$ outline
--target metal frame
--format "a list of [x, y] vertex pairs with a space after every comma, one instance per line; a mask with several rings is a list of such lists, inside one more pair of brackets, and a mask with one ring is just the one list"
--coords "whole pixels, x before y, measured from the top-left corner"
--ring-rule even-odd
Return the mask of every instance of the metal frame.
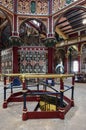
[[[3, 108], [7, 108], [7, 104], [10, 102], [23, 102], [23, 109], [22, 116], [22, 120], [32, 119], [45, 118], [58, 118], [63, 119], [65, 118], [65, 114], [70, 110], [70, 108], [74, 106], [74, 75], [64, 74], [59, 75], [55, 74], [5, 74], [3, 75], [4, 79], [4, 99]], [[57, 97], [60, 97], [60, 104], [58, 110], [54, 111], [37, 111], [37, 107], [39, 107], [40, 95], [45, 95], [43, 94], [48, 95], [53, 95]], [[50, 86], [52, 89], [52, 87], [49, 83], [49, 85], [45, 83], [43, 89], [44, 90], [40, 90], [40, 84], [39, 79], [41, 78], [46, 79], [51, 78], [56, 79], [54, 78], [59, 78], [60, 82], [60, 91], [58, 91], [54, 88], [55, 91], [54, 92], [50, 91], [47, 90], [47, 86]], [[22, 84], [22, 91], [18, 91], [20, 92], [13, 93], [14, 86], [12, 86], [13, 84], [13, 79], [16, 77], [18, 77]], [[26, 85], [26, 78], [36, 78], [36, 84], [37, 90], [32, 90], [28, 89], [28, 87]], [[27, 106], [27, 102], [31, 102], [29, 101], [35, 101], [33, 102], [37, 101], [38, 103], [36, 107], [35, 109], [34, 107], [34, 111], [28, 111]], [[11, 87], [11, 94], [7, 99], [6, 95], [6, 92], [8, 88], [7, 85], [6, 80], [8, 76], [11, 80], [10, 85], [11, 85], [10, 89]], [[71, 87], [64, 84], [64, 78], [67, 78], [70, 77], [72, 78], [72, 84], [71, 82], [72, 86]], [[65, 92], [69, 90], [71, 90], [71, 99], [70, 99], [64, 95], [64, 91]], [[64, 107], [63, 108], [63, 103], [64, 101], [68, 104]]]

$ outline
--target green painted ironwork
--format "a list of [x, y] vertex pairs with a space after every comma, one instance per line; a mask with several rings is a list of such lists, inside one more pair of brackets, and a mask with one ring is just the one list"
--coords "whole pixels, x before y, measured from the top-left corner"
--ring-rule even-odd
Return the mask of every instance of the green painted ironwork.
[[31, 1], [31, 13], [35, 13], [36, 11], [36, 2], [35, 1]]
[[66, 0], [66, 4], [70, 4], [72, 1], [73, 0]]

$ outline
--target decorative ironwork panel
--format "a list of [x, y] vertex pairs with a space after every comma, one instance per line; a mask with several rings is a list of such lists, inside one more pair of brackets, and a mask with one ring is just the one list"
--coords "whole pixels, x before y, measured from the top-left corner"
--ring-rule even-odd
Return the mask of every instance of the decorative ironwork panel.
[[27, 47], [23, 46], [25, 47], [21, 46], [23, 47], [13, 47], [9, 49], [3, 50], [1, 53], [1, 67], [2, 73], [47, 73], [48, 68], [47, 65], [48, 67], [48, 62], [47, 55], [48, 51], [47, 48], [43, 47], [29, 47], [25, 46]]
[[47, 50], [44, 48], [36, 47], [38, 48], [34, 47], [31, 48], [23, 47], [21, 48], [20, 48], [18, 52], [19, 54], [18, 53], [19, 57], [19, 67], [20, 65], [19, 72], [22, 73], [46, 73], [47, 71], [47, 60], [46, 56], [47, 54]]
[[54, 13], [63, 8], [64, 8], [73, 2], [76, 2], [73, 0], [53, 0], [53, 13]]
[[8, 50], [3, 50], [1, 53], [1, 69], [2, 73], [13, 73], [13, 53], [12, 49], [6, 49]]
[[48, 0], [38, 0], [37, 5], [37, 14], [48, 14]]
[[1, 4], [11, 11], [13, 11], [13, 0], [0, 0], [0, 4]]
[[21, 14], [23, 13], [26, 14], [30, 13], [30, 2], [27, 0], [18, 0], [18, 13], [22, 13]]
[[37, 15], [44, 14], [44, 15], [48, 14], [48, 0], [42, 0], [44, 1], [40, 0], [28, 0], [30, 1], [26, 0], [18, 0], [18, 13], [23, 14], [23, 13], [26, 14], [39, 14]]

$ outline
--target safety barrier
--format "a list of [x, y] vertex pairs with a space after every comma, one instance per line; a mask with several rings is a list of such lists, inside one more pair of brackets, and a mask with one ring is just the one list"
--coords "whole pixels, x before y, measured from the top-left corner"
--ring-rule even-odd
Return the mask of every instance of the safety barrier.
[[[4, 82], [4, 99], [3, 108], [7, 108], [8, 103], [11, 102], [23, 102], [23, 107], [22, 120], [32, 119], [37, 118], [57, 118], [64, 119], [65, 115], [70, 109], [70, 108], [74, 106], [74, 75], [72, 74], [59, 74], [61, 75], [55, 74], [30, 74], [26, 73], [24, 74], [3, 74]], [[37, 102], [37, 104], [33, 111], [28, 111], [27, 106], [27, 102], [32, 102], [30, 101]], [[71, 78], [71, 86], [67, 85], [65, 85], [64, 80], [68, 78]], [[69, 90], [71, 90], [71, 99], [64, 94], [64, 93]], [[7, 89], [10, 89], [11, 91], [11, 93], [8, 98], [7, 96]], [[22, 89], [17, 92], [14, 92], [13, 89], [16, 88], [20, 88]], [[58, 83], [59, 89], [58, 91], [57, 89], [57, 85], [56, 80], [59, 79], [59, 85]], [[9, 76], [10, 82], [10, 84], [6, 83], [6, 80]], [[54, 84], [52, 87], [52, 80], [53, 79]], [[27, 81], [28, 79], [28, 83], [27, 85]], [[38, 110], [40, 107], [40, 111]], [[33, 88], [33, 89], [30, 88], [34, 87]], [[31, 80], [32, 78], [32, 83]], [[49, 78], [49, 83], [48, 81]], [[42, 89], [41, 87], [42, 85]], [[30, 83], [31, 82], [31, 85]]]

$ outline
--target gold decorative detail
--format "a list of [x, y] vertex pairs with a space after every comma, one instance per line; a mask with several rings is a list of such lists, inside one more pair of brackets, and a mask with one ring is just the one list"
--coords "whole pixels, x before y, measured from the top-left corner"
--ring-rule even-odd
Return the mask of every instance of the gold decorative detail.
[[18, 73], [12, 74], [14, 73], [10, 74], [3, 74], [3, 76], [10, 77], [19, 77], [23, 79], [21, 80], [25, 80], [25, 78], [62, 78], [73, 77], [75, 75], [73, 74], [59, 74], [61, 75], [57, 74], [51, 74], [37, 73], [24, 73], [22, 74]]
[[61, 89], [60, 92], [64, 92], [64, 89]]
[[23, 113], [27, 113], [27, 112], [26, 108], [24, 111], [23, 109]]
[[63, 109], [59, 109], [60, 112], [65, 112], [65, 110]]
[[22, 75], [21, 77], [22, 79], [23, 84], [25, 80], [25, 79], [24, 75]]
[[23, 93], [25, 93], [29, 90], [22, 90]]
[[7, 100], [5, 100], [4, 103], [7, 103]]
[[81, 56], [81, 51], [79, 51], [78, 54], [78, 56]]
[[68, 51], [65, 55], [66, 59], [67, 57], [68, 59], [69, 53]]

